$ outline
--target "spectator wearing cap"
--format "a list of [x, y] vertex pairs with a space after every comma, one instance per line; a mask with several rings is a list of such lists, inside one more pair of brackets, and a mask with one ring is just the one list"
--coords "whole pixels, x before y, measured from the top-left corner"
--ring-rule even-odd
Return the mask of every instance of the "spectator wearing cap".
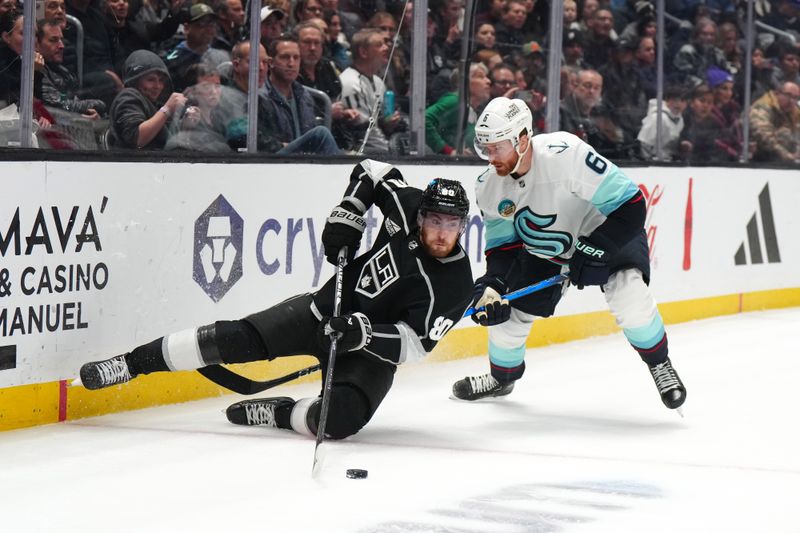
[[717, 37], [717, 24], [712, 20], [702, 16], [696, 23], [691, 41], [680, 48], [673, 60], [673, 69], [679, 81], [694, 86], [705, 82], [705, 74], [709, 67], [714, 66], [724, 68], [726, 64], [725, 56], [720, 49], [716, 47]]
[[185, 34], [185, 39], [166, 55], [165, 63], [170, 72], [175, 89], [181, 91], [186, 88], [186, 72], [191, 66], [202, 62], [215, 69], [222, 63], [230, 60], [230, 54], [224, 50], [216, 49], [210, 47], [216, 35], [217, 27], [217, 16], [211, 7], [203, 3], [196, 3], [189, 8], [187, 19], [184, 24]]
[[502, 21], [495, 26], [496, 32], [497, 47], [501, 54], [506, 58], [511, 54], [519, 50], [526, 41], [525, 35], [522, 30], [525, 24], [528, 14], [525, 3], [521, 0], [507, 0], [503, 9]]
[[617, 41], [609, 62], [599, 71], [603, 78], [603, 102], [614, 111], [617, 125], [622, 129], [623, 135], [622, 143], [628, 144], [635, 141], [643, 119], [647, 111], [647, 104], [648, 100], [642, 80], [638, 75], [635, 66], [635, 54], [638, 47], [638, 42], [621, 38]]
[[771, 80], [772, 87], [780, 87], [783, 83], [789, 81], [800, 85], [800, 47], [792, 45], [788, 43], [783, 43], [778, 47], [777, 63], [772, 73]]
[[210, 47], [230, 52], [236, 43], [244, 39], [245, 35], [244, 27], [245, 19], [245, 14], [242, 0], [217, 0], [214, 4], [214, 10], [217, 16], [218, 27], [215, 37]]
[[278, 38], [286, 30], [288, 23], [288, 18], [285, 12], [277, 7], [266, 6], [261, 9], [260, 17], [261, 19], [261, 43], [266, 49], [273, 40]]
[[610, 59], [612, 50], [616, 47], [612, 35], [614, 20], [613, 14], [611, 10], [606, 8], [598, 8], [592, 16], [591, 20], [587, 21], [588, 30], [585, 35], [584, 44], [584, 61], [587, 66], [594, 69], [601, 69]]
[[741, 143], [741, 123], [740, 118], [742, 110], [741, 106], [734, 98], [734, 78], [730, 73], [717, 67], [711, 67], [707, 72], [707, 82], [714, 96], [714, 106], [712, 113], [717, 116], [720, 122], [724, 124], [724, 127], [733, 129], [737, 134]]
[[185, 105], [187, 99], [183, 94], [173, 91], [169, 73], [163, 61], [155, 54], [147, 50], [139, 50], [132, 53], [125, 62], [124, 78], [125, 87], [113, 101], [109, 112], [114, 146], [129, 149], [163, 150], [168, 138], [170, 128]]
[[792, 82], [785, 82], [778, 88], [767, 92], [752, 105], [750, 116], [752, 137], [757, 146], [754, 157], [755, 161], [778, 162], [800, 162], [800, 104], [800, 86]]
[[562, 65], [580, 69], [584, 67], [584, 60], [583, 37], [581, 32], [570, 28], [564, 35], [562, 42]]

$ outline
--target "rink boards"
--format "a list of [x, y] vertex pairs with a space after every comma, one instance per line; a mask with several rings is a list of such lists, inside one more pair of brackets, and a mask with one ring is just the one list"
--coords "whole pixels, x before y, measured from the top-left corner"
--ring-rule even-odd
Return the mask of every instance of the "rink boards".
[[[353, 166], [340, 164], [313, 165], [245, 164], [3, 162], [3, 194], [0, 198], [0, 429], [10, 429], [225, 393], [194, 372], [143, 377], [128, 385], [94, 393], [66, 386], [83, 362], [108, 357], [165, 334], [220, 319], [232, 319], [265, 308], [289, 296], [318, 288], [334, 271], [324, 260], [320, 240], [327, 213], [340, 199]], [[649, 167], [624, 169], [649, 199], [646, 227], [651, 248], [652, 288], [667, 324], [763, 308], [800, 305], [800, 218], [796, 213], [800, 187], [795, 171], [754, 169]], [[531, 347], [616, 331], [600, 290], [568, 291], [555, 317], [537, 322], [527, 343]], [[440, 344], [429, 359], [446, 360], [486, 353], [486, 332], [464, 320]], [[484, 168], [479, 166], [399, 166], [410, 184], [423, 187], [432, 176], [462, 180], [474, 201], [474, 181]], [[484, 271], [482, 223], [475, 204], [463, 244], [471, 259], [475, 278]], [[248, 365], [245, 371], [263, 380], [312, 363], [310, 357]], [[364, 239], [369, 246], [381, 222], [380, 212], [372, 212]]]

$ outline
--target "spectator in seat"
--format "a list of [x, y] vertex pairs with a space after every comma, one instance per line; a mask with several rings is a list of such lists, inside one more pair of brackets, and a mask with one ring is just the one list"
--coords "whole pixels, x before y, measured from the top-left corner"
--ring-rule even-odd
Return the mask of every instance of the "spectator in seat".
[[617, 124], [621, 127], [624, 135], [622, 142], [627, 143], [634, 142], [640, 129], [642, 120], [647, 112], [648, 100], [642, 80], [637, 74], [635, 66], [635, 54], [638, 47], [638, 42], [625, 39], [619, 39], [612, 53], [610, 61], [600, 71], [603, 78], [603, 102], [614, 111]]
[[496, 31], [494, 26], [490, 23], [483, 23], [478, 26], [475, 33], [474, 40], [475, 41], [474, 50], [477, 52], [484, 49], [492, 50], [496, 50]]
[[125, 88], [115, 97], [110, 109], [111, 131], [113, 135], [112, 144], [116, 147], [131, 149], [159, 150], [164, 148], [168, 138], [170, 128], [185, 106], [186, 98], [183, 94], [173, 91], [169, 73], [163, 61], [155, 54], [147, 50], [138, 50], [130, 55], [126, 61], [124, 74]]
[[503, 15], [501, 23], [495, 25], [496, 33], [497, 47], [501, 54], [506, 58], [511, 54], [519, 50], [525, 42], [525, 36], [522, 30], [525, 24], [528, 14], [525, 3], [521, 0], [507, 0], [503, 9]]
[[[388, 138], [398, 127], [402, 118], [397, 110], [390, 116], [384, 118], [381, 107], [386, 89], [380, 77], [388, 61], [389, 46], [382, 31], [375, 29], [363, 29], [354, 35], [352, 41], [352, 65], [343, 71], [340, 77], [342, 84], [342, 100], [346, 107], [357, 110], [360, 116], [356, 124], [359, 130], [357, 137], [360, 142], [368, 132], [365, 150], [374, 153], [388, 153]], [[368, 130], [368, 126], [373, 113], [378, 113], [374, 127]]]
[[[266, 90], [260, 89], [257, 99], [258, 110], [257, 150], [280, 155], [291, 155], [304, 153], [319, 154], [329, 154], [340, 153], [330, 132], [325, 127], [314, 127], [288, 143], [281, 141], [277, 131], [278, 118]], [[233, 74], [230, 87], [222, 92], [220, 104], [220, 112], [224, 125], [225, 135], [230, 147], [238, 151], [244, 150], [247, 145], [248, 122], [247, 117], [247, 98], [249, 86], [249, 63], [250, 41], [243, 41], [234, 46], [232, 53]], [[258, 86], [264, 88], [269, 74], [269, 57], [263, 45], [259, 45]]]
[[[21, 58], [23, 43], [23, 16], [21, 12], [13, 10], [0, 15], [0, 109], [10, 104], [19, 104], [21, 81]], [[34, 60], [34, 96], [39, 99], [42, 95], [42, 82], [44, 66], [44, 59], [40, 53], [36, 52]]]
[[614, 23], [613, 13], [610, 9], [602, 8], [598, 8], [587, 23], [588, 29], [585, 35], [584, 44], [584, 64], [590, 68], [598, 70], [604, 66], [609, 62], [612, 50], [616, 47], [612, 34]]
[[772, 77], [772, 87], [780, 87], [783, 83], [788, 81], [796, 84], [800, 84], [800, 48], [789, 44], [783, 44], [778, 47], [777, 64], [773, 70]]
[[[325, 34], [312, 22], [305, 22], [298, 25], [294, 30], [299, 44], [301, 60], [301, 66], [298, 81], [305, 85], [325, 92], [332, 101], [331, 117], [336, 127], [347, 127], [348, 124], [357, 120], [359, 116], [357, 111], [353, 109], [347, 109], [341, 100], [342, 87], [338, 71], [332, 61], [322, 56]], [[317, 109], [316, 114], [320, 114], [321, 110]]]
[[217, 0], [214, 9], [217, 16], [217, 20], [218, 26], [215, 38], [212, 42], [211, 47], [217, 49], [224, 50], [229, 53], [235, 44], [244, 39], [245, 35], [244, 27], [245, 19], [245, 15], [242, 0]]
[[752, 137], [757, 144], [754, 159], [758, 161], [771, 162], [800, 162], [800, 105], [800, 86], [792, 82], [784, 82], [779, 88], [767, 92], [754, 103], [751, 109], [750, 114]]
[[266, 49], [273, 40], [278, 38], [286, 30], [288, 23], [288, 17], [283, 10], [275, 7], [266, 6], [261, 9], [261, 43]]
[[635, 55], [634, 67], [638, 77], [641, 82], [648, 100], [656, 97], [657, 89], [656, 56], [656, 47], [654, 38], [646, 36], [639, 39]]
[[649, 100], [648, 112], [642, 122], [642, 126], [637, 137], [640, 143], [641, 154], [644, 159], [677, 160], [682, 158], [684, 153], [688, 152], [692, 146], [687, 140], [681, 145], [681, 133], [684, 127], [683, 114], [688, 106], [688, 96], [686, 92], [686, 88], [678, 84], [670, 84], [664, 89], [663, 98], [663, 105], [661, 109], [662, 123], [662, 151], [657, 154], [656, 146], [657, 142], [657, 118], [658, 114], [657, 99], [653, 98]]
[[324, 55], [332, 60], [340, 71], [346, 68], [351, 63], [350, 54], [350, 45], [342, 31], [341, 17], [338, 11], [328, 10], [323, 11], [323, 19], [327, 25], [326, 37]]
[[60, 22], [56, 19], [39, 21], [37, 31], [37, 48], [44, 60], [44, 65], [42, 83], [42, 100], [45, 105], [59, 108], [82, 115], [86, 118], [94, 120], [104, 116], [106, 111], [106, 106], [101, 100], [91, 99], [81, 99], [78, 95], [79, 87], [75, 75], [63, 66], [64, 52], [63, 34]]
[[52, 20], [56, 22], [63, 31], [67, 27], [66, 12], [66, 5], [65, 0], [45, 0], [44, 5], [44, 15], [43, 20]]
[[717, 27], [714, 21], [705, 17], [700, 17], [696, 24], [691, 42], [683, 45], [679, 50], [673, 60], [673, 67], [679, 81], [694, 87], [705, 82], [705, 73], [712, 65], [721, 68], [725, 68], [726, 62], [723, 52], [715, 46], [717, 39]]
[[[435, 104], [427, 108], [425, 113], [426, 141], [429, 148], [435, 153], [451, 156], [457, 155], [457, 137], [459, 110], [458, 92], [455, 87], [458, 82], [458, 75], [453, 75], [453, 91], [440, 98]], [[474, 128], [478, 115], [490, 98], [490, 89], [491, 83], [488, 77], [488, 69], [481, 63], [472, 63], [469, 70], [469, 101], [467, 126], [464, 132], [464, 143], [465, 153], [469, 154], [473, 153]]]
[[[92, 0], [66, 0], [67, 14], [76, 18], [82, 25], [84, 33], [83, 42], [83, 97], [100, 99], [107, 103], [111, 102], [116, 94], [123, 88], [123, 83], [115, 69], [115, 57], [112, 38], [103, 13], [97, 3]], [[69, 23], [64, 31], [65, 49], [65, 57], [64, 64], [71, 72], [77, 72], [77, 35], [76, 28]]]
[[184, 93], [187, 98], [186, 109], [179, 124], [179, 131], [169, 137], [165, 149], [170, 150], [177, 149], [197, 151], [222, 153], [232, 151], [224, 136], [224, 127], [219, 107], [221, 95], [221, 80], [218, 72], [201, 62], [188, 68], [186, 81], [188, 86]]
[[720, 117], [714, 114], [714, 97], [708, 85], [704, 83], [695, 88], [687, 111], [684, 116], [685, 126], [680, 139], [691, 142], [691, 149], [689, 160], [693, 162], [730, 162], [737, 161], [740, 154], [739, 142], [734, 132], [725, 128]]
[[[296, 39], [288, 34], [271, 41], [268, 52], [272, 59], [267, 86], [269, 100], [274, 110], [276, 136], [286, 145], [299, 138], [316, 127], [314, 105], [312, 98], [302, 83], [298, 82], [301, 60], [299, 45]], [[323, 155], [336, 155], [341, 153], [334, 142], [314, 152]], [[325, 127], [318, 128], [327, 131]], [[332, 138], [328, 130], [328, 136]]]
[[[751, 92], [750, 97], [752, 103], [772, 88], [773, 65], [769, 58], [767, 58], [763, 48], [757, 45], [752, 49], [751, 74]], [[743, 67], [737, 74], [735, 78], [734, 88], [736, 97], [739, 101], [744, 102], [745, 92], [745, 70]]]
[[565, 98], [560, 107], [560, 129], [576, 135], [593, 146], [600, 144], [599, 133], [594, 117], [597, 107], [600, 103], [603, 87], [603, 79], [598, 71], [590, 69], [585, 69], [578, 72], [577, 77], [577, 84], [571, 94]]
[[717, 67], [711, 67], [707, 72], [707, 82], [711, 90], [714, 98], [714, 104], [712, 112], [726, 128], [735, 132], [740, 145], [742, 140], [741, 125], [741, 119], [742, 107], [734, 99], [734, 80], [732, 74]]
[[166, 55], [165, 62], [170, 73], [176, 89], [182, 91], [186, 86], [185, 78], [187, 70], [193, 65], [203, 62], [215, 69], [222, 63], [231, 60], [228, 52], [210, 47], [216, 35], [217, 27], [217, 16], [210, 6], [203, 3], [198, 3], [191, 6], [188, 13], [188, 20], [184, 23], [185, 39]]
[[584, 68], [584, 59], [583, 36], [581, 32], [576, 30], [570, 30], [564, 33], [562, 44], [562, 64], [566, 66], [579, 69]]

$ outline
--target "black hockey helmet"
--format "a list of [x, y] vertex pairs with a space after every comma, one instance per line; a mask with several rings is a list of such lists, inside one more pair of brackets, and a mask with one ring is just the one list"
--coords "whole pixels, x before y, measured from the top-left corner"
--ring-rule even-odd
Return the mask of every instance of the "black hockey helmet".
[[434, 178], [427, 186], [423, 192], [419, 208], [419, 212], [423, 216], [429, 212], [434, 212], [458, 216], [465, 220], [468, 216], [470, 204], [467, 194], [464, 188], [458, 181], [441, 178]]

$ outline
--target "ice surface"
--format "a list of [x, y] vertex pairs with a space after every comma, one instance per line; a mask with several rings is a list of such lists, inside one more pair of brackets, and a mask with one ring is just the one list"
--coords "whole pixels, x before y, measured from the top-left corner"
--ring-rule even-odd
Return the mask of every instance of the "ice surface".
[[[287, 431], [233, 426], [224, 419], [224, 408], [238, 399], [235, 395], [0, 434], [0, 532], [208, 532], [251, 531], [288, 532], [712, 532], [800, 532], [800, 435], [797, 386], [800, 382], [800, 355], [794, 335], [800, 325], [800, 308], [717, 318], [669, 327], [671, 357], [688, 390], [683, 419], [662, 405], [647, 369], [620, 334], [528, 351], [526, 374], [509, 397], [472, 403], [448, 399], [452, 382], [468, 374], [486, 372], [486, 358], [402, 367], [397, 374], [394, 387], [367, 428], [344, 442], [325, 443], [324, 467], [319, 480], [311, 479], [314, 440]], [[270, 395], [310, 396], [318, 390], [317, 384], [278, 387]], [[369, 469], [367, 480], [346, 479], [346, 468]]]

